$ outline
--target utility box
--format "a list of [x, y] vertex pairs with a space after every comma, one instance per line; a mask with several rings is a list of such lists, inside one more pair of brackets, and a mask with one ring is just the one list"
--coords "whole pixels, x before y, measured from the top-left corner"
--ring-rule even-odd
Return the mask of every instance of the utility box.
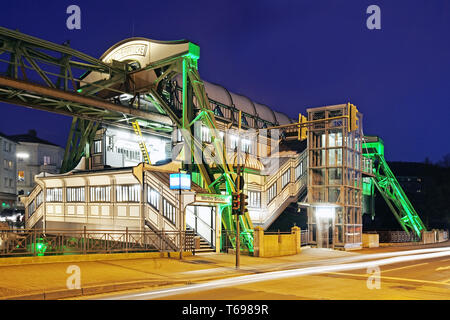
[[374, 248], [379, 247], [379, 235], [377, 234], [371, 234], [365, 233], [367, 234], [363, 234], [363, 247], [366, 248]]
[[194, 239], [194, 245], [195, 249], [200, 249], [200, 238], [199, 236], [195, 236]]

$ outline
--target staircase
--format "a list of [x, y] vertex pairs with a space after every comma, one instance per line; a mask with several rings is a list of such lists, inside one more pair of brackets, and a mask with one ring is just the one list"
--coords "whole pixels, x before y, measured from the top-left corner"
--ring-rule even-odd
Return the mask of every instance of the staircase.
[[151, 165], [149, 155], [146, 147], [145, 142], [142, 135], [138, 121], [133, 121], [132, 124], [134, 130], [139, 140], [138, 142], [144, 162]]
[[177, 245], [170, 239], [166, 236], [165, 236], [157, 229], [152, 225], [153, 224], [146, 219], [145, 220], [145, 224], [158, 238], [162, 240], [163, 244], [163, 248], [159, 247], [158, 248], [158, 243], [154, 243], [153, 245], [156, 246], [159, 251], [163, 251], [168, 249], [173, 251], [177, 251], [179, 250]]
[[186, 231], [190, 231], [195, 233], [195, 237], [200, 237], [200, 247], [198, 250], [196, 247], [195, 252], [196, 253], [202, 253], [211, 252], [215, 252], [215, 248], [206, 240], [198, 234], [196, 233], [194, 229], [187, 225], [186, 226]]

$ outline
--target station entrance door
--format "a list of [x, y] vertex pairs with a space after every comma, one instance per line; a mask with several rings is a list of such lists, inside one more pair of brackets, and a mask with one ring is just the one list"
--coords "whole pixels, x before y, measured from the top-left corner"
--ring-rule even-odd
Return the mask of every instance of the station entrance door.
[[195, 205], [191, 205], [186, 208], [186, 228], [192, 229], [199, 236], [205, 240], [214, 248], [216, 247], [216, 206]]
[[332, 249], [334, 248], [333, 237], [334, 232], [332, 231], [334, 230], [333, 219], [329, 217], [319, 217], [317, 220], [317, 247], [320, 248], [328, 248]]

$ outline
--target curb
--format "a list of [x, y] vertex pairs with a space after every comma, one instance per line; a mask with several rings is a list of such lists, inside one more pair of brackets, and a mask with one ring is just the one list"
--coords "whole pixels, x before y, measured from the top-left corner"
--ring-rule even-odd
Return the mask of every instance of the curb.
[[44, 291], [39, 293], [33, 293], [22, 295], [0, 297], [0, 300], [54, 300], [92, 295], [127, 290], [133, 290], [156, 287], [175, 285], [180, 284], [189, 285], [197, 281], [207, 281], [227, 278], [230, 276], [223, 275], [216, 277], [210, 277], [202, 279], [197, 279], [173, 281], [162, 280], [158, 281], [152, 280], [127, 282], [108, 284], [90, 286], [77, 289], [64, 289], [48, 291]]
[[190, 282], [186, 280], [187, 281], [156, 281], [146, 281], [118, 283], [112, 284], [100, 285], [84, 287], [79, 289], [66, 289], [46, 291], [39, 293], [1, 297], [0, 300], [54, 300], [99, 294], [124, 290], [128, 290], [152, 287], [157, 287], [167, 285], [172, 285], [186, 283]]
[[[27, 265], [54, 263], [84, 262], [95, 261], [101, 261], [118, 260], [131, 259], [174, 258], [179, 259], [179, 252], [142, 252], [140, 253], [123, 253], [101, 254], [92, 254], [70, 255], [43, 256], [29, 257], [14, 257], [0, 258], [0, 267], [8, 266]], [[192, 256], [192, 252], [183, 252], [183, 257]]]

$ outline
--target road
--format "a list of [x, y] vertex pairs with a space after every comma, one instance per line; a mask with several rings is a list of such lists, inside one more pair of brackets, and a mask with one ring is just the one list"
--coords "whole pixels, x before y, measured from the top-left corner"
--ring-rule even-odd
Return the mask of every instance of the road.
[[[347, 300], [376, 299], [415, 299], [450, 300], [450, 247], [407, 250], [379, 250], [374, 253], [321, 261], [287, 265], [270, 270], [254, 268], [250, 274], [184, 286], [101, 295], [90, 297], [94, 299], [122, 299], [207, 300], [286, 300], [319, 299]], [[214, 268], [202, 272], [215, 272]]]

